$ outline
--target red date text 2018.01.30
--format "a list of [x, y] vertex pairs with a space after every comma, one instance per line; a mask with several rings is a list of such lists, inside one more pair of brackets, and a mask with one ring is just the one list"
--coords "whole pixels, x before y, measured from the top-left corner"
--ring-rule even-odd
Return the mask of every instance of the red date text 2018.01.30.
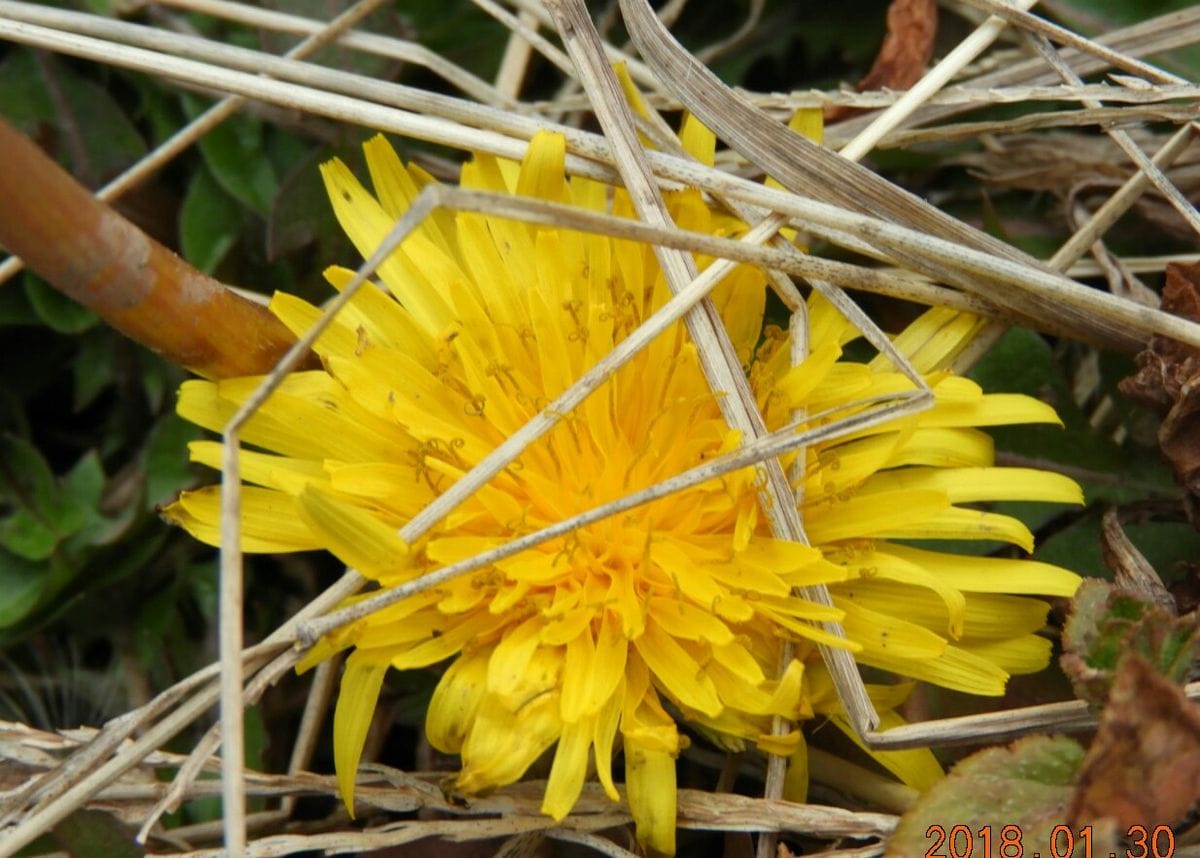
[[1074, 830], [1068, 825], [1057, 825], [1050, 831], [1046, 842], [1035, 844], [1028, 841], [1020, 825], [1010, 824], [997, 828], [987, 824], [976, 830], [962, 824], [947, 826], [932, 824], [925, 833], [931, 842], [923, 858], [1043, 858], [1172, 858], [1175, 848], [1174, 831], [1167, 825], [1150, 826], [1132, 825], [1125, 834], [1125, 848], [1103, 854], [1093, 851], [1093, 828], [1089, 825]]

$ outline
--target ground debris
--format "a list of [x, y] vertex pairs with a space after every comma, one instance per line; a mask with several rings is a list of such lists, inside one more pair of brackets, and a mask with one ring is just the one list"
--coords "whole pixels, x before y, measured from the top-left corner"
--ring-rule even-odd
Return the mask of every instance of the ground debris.
[[1186, 698], [1179, 686], [1157, 672], [1147, 660], [1132, 652], [1123, 656], [1099, 730], [1080, 769], [1079, 781], [1067, 816], [1077, 825], [1112, 819], [1119, 834], [1154, 822], [1179, 823], [1200, 798], [1200, 710]]
[[[1193, 503], [1200, 497], [1200, 349], [1156, 335], [1136, 358], [1137, 371], [1119, 383], [1120, 391], [1138, 403], [1165, 414], [1158, 432], [1160, 449], [1176, 478], [1186, 490]], [[1200, 321], [1200, 263], [1167, 265], [1161, 308], [1190, 321]], [[1197, 523], [1195, 514], [1191, 513], [1193, 526]]]

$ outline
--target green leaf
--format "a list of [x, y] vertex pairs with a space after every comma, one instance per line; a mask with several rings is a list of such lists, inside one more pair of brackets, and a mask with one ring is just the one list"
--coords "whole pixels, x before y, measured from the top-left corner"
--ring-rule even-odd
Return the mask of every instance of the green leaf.
[[[974, 754], [958, 763], [948, 776], [928, 790], [902, 817], [887, 846], [886, 856], [916, 856], [928, 854], [985, 854], [981, 831], [986, 828], [991, 842], [991, 855], [1002, 854], [998, 849], [1005, 827], [1016, 826], [1027, 854], [1038, 850], [1046, 855], [1052, 829], [1062, 823], [1084, 755], [1083, 747], [1070, 738], [1034, 736], [1014, 742], [1011, 746], [992, 748]], [[967, 831], [958, 831], [954, 850], [944, 840], [940, 847], [936, 841], [962, 825]], [[973, 842], [975, 848], [966, 848], [966, 842]], [[1010, 827], [1010, 838], [1017, 833]]]
[[[133, 625], [133, 642], [139, 661], [149, 672], [173, 675], [178, 671], [189, 671], [202, 664], [203, 655], [188, 629], [196, 621], [197, 614], [208, 620], [215, 616], [216, 592], [216, 565], [214, 561], [192, 564], [173, 572], [169, 585], [150, 595], [138, 607]], [[207, 589], [204, 594], [198, 594], [197, 586]]]
[[0, 436], [0, 487], [11, 511], [0, 523], [0, 546], [25, 559], [35, 561], [49, 557], [58, 543], [60, 536], [58, 526], [61, 513], [58, 488], [52, 471], [36, 447], [26, 440], [10, 435]]
[[44, 136], [55, 141], [60, 160], [69, 163], [72, 171], [86, 183], [95, 184], [119, 171], [144, 154], [146, 147], [137, 129], [119, 104], [103, 85], [75, 71], [53, 56], [40, 61], [28, 50], [16, 50], [0, 66], [0, 113], [23, 130], [31, 132], [41, 125], [53, 128], [58, 134]]
[[195, 601], [202, 615], [207, 619], [212, 620], [217, 616], [218, 604], [218, 569], [215, 561], [192, 563], [187, 572], [187, 583], [189, 592]]
[[297, 136], [281, 132], [277, 129], [268, 129], [265, 156], [269, 158], [277, 175], [283, 176], [298, 168], [311, 169], [315, 171], [314, 156], [318, 154], [318, 150], [307, 144]]
[[422, 44], [459, 66], [485, 79], [494, 79], [508, 36], [506, 29], [471, 4], [441, 3], [412, 3], [404, 5], [404, 15], [412, 29], [419, 33]]
[[[1016, 454], [1035, 464], [1046, 461], [1071, 468], [1084, 490], [1087, 503], [1120, 503], [1144, 498], [1149, 493], [1172, 493], [1174, 481], [1156, 453], [1126, 442], [1122, 447], [1095, 430], [1072, 396], [1071, 383], [1063, 369], [1067, 356], [1055, 354], [1042, 336], [1027, 330], [1014, 328], [1009, 331], [971, 372], [971, 377], [989, 392], [1021, 393], [1052, 403], [1065, 426], [1038, 425], [996, 427], [990, 430], [998, 451]], [[1098, 559], [1098, 548], [1074, 544], [1070, 550], [1082, 549], [1087, 560]], [[1126, 364], [1106, 362], [1105, 367], [1119, 379]], [[1102, 378], [1105, 388], [1115, 392], [1115, 380], [1106, 373]], [[1102, 574], [1100, 565], [1086, 567], [1095, 574]], [[1076, 561], [1066, 563], [1071, 569], [1083, 569]]]
[[32, 53], [25, 49], [15, 49], [0, 65], [0, 112], [9, 121], [23, 130], [31, 130], [36, 124], [53, 122], [55, 114], [54, 104], [47, 91]]
[[97, 324], [99, 320], [95, 314], [72, 299], [61, 294], [32, 273], [26, 272], [23, 281], [26, 296], [38, 319], [47, 326], [58, 333], [73, 335], [83, 333]]
[[138, 106], [134, 114], [140, 125], [150, 128], [150, 139], [156, 146], [164, 142], [178, 131], [183, 122], [178, 100], [172, 93], [151, 79], [139, 77], [128, 81], [138, 92]]
[[6, 629], [19, 622], [35, 609], [50, 578], [48, 565], [44, 563], [32, 562], [0, 548], [0, 629]]
[[[28, 436], [31, 431], [29, 419], [21, 399], [15, 392], [0, 384], [0, 435], [9, 434], [20, 436]], [[0, 491], [0, 506], [4, 500], [4, 495]]]
[[1036, 396], [1051, 383], [1056, 371], [1049, 345], [1040, 335], [1022, 328], [1011, 328], [987, 353], [973, 368], [970, 374], [987, 392], [1013, 392]]
[[317, 165], [328, 156], [327, 152], [315, 151], [285, 174], [275, 199], [267, 223], [267, 251], [269, 259], [280, 259], [319, 238], [327, 239], [339, 232]]
[[[53, 84], [63, 96], [65, 103], [63, 108], [69, 115], [56, 114], [56, 123], [62, 135], [73, 135], [77, 151], [82, 150], [88, 163], [73, 163], [74, 172], [89, 184], [99, 183], [106, 177], [116, 174], [145, 154], [146, 146], [139, 132], [107, 89], [95, 80], [76, 73], [60, 61], [54, 60], [43, 65], [44, 75], [53, 75]], [[61, 151], [70, 151], [64, 145]]]
[[30, 302], [24, 289], [10, 288], [0, 289], [0, 326], [41, 326], [42, 322]]
[[98, 811], [86, 810], [77, 810], [55, 826], [53, 836], [61, 848], [75, 858], [139, 858], [145, 854], [144, 850], [137, 846], [133, 833], [127, 829], [112, 815]]
[[177, 388], [182, 379], [180, 370], [146, 349], [137, 349], [136, 355], [142, 389], [151, 411], [157, 413], [162, 411], [166, 396]]
[[111, 330], [102, 328], [89, 331], [78, 339], [79, 350], [72, 362], [73, 384], [73, 411], [77, 414], [93, 403], [99, 395], [115, 382], [114, 347], [114, 336]]
[[269, 744], [269, 739], [263, 719], [261, 708], [256, 705], [246, 707], [244, 721], [244, 759], [247, 767], [261, 771], [264, 767], [265, 754]]
[[[199, 140], [199, 147], [212, 176], [224, 191], [240, 202], [262, 215], [268, 214], [277, 186], [277, 180], [269, 160], [263, 156], [263, 133], [261, 121], [244, 116], [236, 116], [226, 120]], [[194, 96], [184, 95], [184, 105], [187, 113], [192, 119], [204, 110], [203, 102]]]
[[123, 529], [120, 534], [122, 540], [104, 544], [105, 550], [96, 556], [93, 580], [89, 580], [89, 586], [101, 586], [113, 583], [127, 576], [146, 571], [147, 567], [161, 560], [161, 554], [169, 533], [145, 517], [135, 517], [136, 507], [131, 506], [113, 525], [125, 518], [131, 518], [134, 526]]
[[63, 495], [76, 510], [78, 525], [74, 527], [63, 545], [63, 555], [77, 565], [82, 563], [90, 548], [109, 544], [123, 534], [138, 511], [132, 504], [125, 505], [116, 516], [111, 518], [104, 515], [100, 508], [104, 488], [107, 482], [98, 453], [94, 450], [89, 450], [62, 480]]
[[0, 500], [31, 507], [47, 513], [51, 509], [56, 492], [53, 472], [36, 447], [26, 439], [7, 434], [0, 437], [0, 491]]
[[193, 177], [185, 196], [180, 215], [180, 243], [183, 256], [201, 271], [211, 274], [236, 243], [241, 223], [241, 213], [236, 201], [223, 190], [206, 170], [198, 170]]
[[84, 0], [84, 4], [88, 11], [94, 14], [109, 17], [115, 17], [117, 4], [116, 0]]
[[[247, 768], [260, 771], [264, 770], [266, 753], [270, 746], [270, 738], [259, 706], [248, 706], [245, 711], [244, 728], [244, 740], [245, 762]], [[247, 801], [249, 813], [265, 810], [267, 798], [263, 797], [249, 797]]]
[[1102, 557], [1100, 546], [1100, 531], [1101, 511], [1097, 507], [1087, 511], [1067, 527], [1051, 535], [1036, 546], [1033, 559], [1043, 562], [1068, 568], [1084, 576], [1098, 578], [1112, 577]]
[[74, 502], [88, 509], [96, 509], [99, 504], [105, 483], [105, 476], [98, 456], [94, 450], [89, 450], [63, 478], [63, 487]]
[[[93, 450], [81, 458], [67, 475], [60, 480], [56, 478], [38, 450], [26, 440], [9, 435], [0, 437], [0, 487], [5, 489], [11, 511], [0, 523], [0, 546], [28, 560], [45, 560], [61, 548], [72, 561], [81, 559], [80, 551], [94, 543], [110, 524], [99, 512], [98, 507], [105, 480], [98, 456]], [[63, 542], [73, 537], [68, 545]]]
[[195, 477], [186, 452], [187, 443], [201, 437], [201, 429], [174, 414], [170, 413], [161, 418], [151, 432], [146, 445], [144, 455], [145, 485], [144, 508], [151, 509], [171, 498], [176, 492], [194, 483]]

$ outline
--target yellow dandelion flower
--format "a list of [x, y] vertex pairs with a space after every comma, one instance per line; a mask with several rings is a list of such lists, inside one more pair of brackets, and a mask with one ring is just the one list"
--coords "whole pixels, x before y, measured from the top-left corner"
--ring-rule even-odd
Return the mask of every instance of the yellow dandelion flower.
[[[1079, 489], [1065, 478], [1029, 470], [993, 467], [992, 443], [979, 426], [1057, 421], [1050, 407], [1024, 396], [992, 395], [942, 369], [978, 329], [974, 318], [934, 308], [895, 340], [933, 387], [935, 407], [805, 451], [800, 508], [812, 547], [772, 538], [760, 510], [754, 469], [736, 472], [593, 524], [391, 605], [319, 642], [308, 664], [350, 647], [334, 721], [336, 761], [344, 799], [352, 807], [355, 770], [385, 673], [447, 663], [428, 710], [425, 729], [433, 747], [462, 757], [457, 787], [470, 794], [512, 783], [553, 747], [543, 811], [559, 820], [574, 806], [591, 766], [608, 796], [620, 800], [612, 760], [622, 751], [626, 797], [642, 840], [659, 852], [674, 851], [676, 757], [687, 741], [676, 723], [680, 716], [708, 735], [802, 758], [801, 736], [770, 737], [771, 718], [845, 717], [817, 653], [818, 642], [851, 648], [860, 663], [973, 694], [1000, 695], [1009, 675], [1046, 665], [1049, 644], [1037, 635], [1048, 606], [1033, 595], [1069, 595], [1079, 580], [1069, 572], [1032, 561], [958, 556], [912, 547], [905, 540], [994, 539], [1030, 549], [1032, 535], [1017, 520], [970, 506], [975, 502], [1012, 499], [1079, 502]], [[325, 369], [292, 374], [244, 428], [242, 453], [244, 549], [274, 552], [325, 548], [386, 589], [626, 495], [737, 447], [681, 323], [667, 329], [512, 464], [410, 547], [395, 532], [597, 362], [669, 297], [651, 249], [645, 245], [466, 213], [440, 212], [407, 239], [315, 344]], [[810, 355], [792, 368], [786, 335], [763, 327], [765, 292], [762, 273], [742, 265], [712, 295], [771, 429], [784, 427], [800, 409], [811, 414], [912, 387], [889, 363], [848, 361], [841, 350], [858, 332], [817, 295], [810, 300]], [[322, 170], [338, 219], [361, 253], [369, 256], [430, 177], [376, 138], [365, 145], [373, 195], [337, 160]], [[520, 165], [480, 154], [462, 169], [462, 186], [631, 215], [625, 194], [584, 178], [565, 178], [563, 139], [542, 133]], [[180, 392], [179, 413], [204, 427], [218, 430], [260, 380], [188, 381]], [[211, 487], [183, 494], [165, 513], [204, 541], [218, 542], [218, 490]], [[671, 214], [686, 229], [730, 235], [745, 227], [709, 209], [697, 190], [670, 194]], [[878, 758], [911, 783], [924, 784], [939, 771], [926, 752], [900, 752]], [[298, 335], [309, 329], [321, 311], [294, 297], [277, 293], [270, 309]], [[887, 725], [908, 684], [871, 688]], [[803, 586], [828, 584], [835, 607], [815, 605], [796, 595]], [[220, 445], [201, 441], [190, 448], [196, 461], [217, 465]], [[776, 663], [781, 638], [794, 641], [795, 659], [780, 672]], [[831, 639], [814, 622], [841, 620], [848, 639]], [[352, 273], [331, 267], [327, 279], [342, 289]]]

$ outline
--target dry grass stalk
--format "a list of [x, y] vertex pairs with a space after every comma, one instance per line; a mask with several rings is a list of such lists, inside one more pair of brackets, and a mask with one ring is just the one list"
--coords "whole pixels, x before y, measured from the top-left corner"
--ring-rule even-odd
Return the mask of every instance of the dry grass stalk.
[[[1195, 339], [1194, 327], [1169, 316], [1142, 312], [1124, 303], [1095, 306], [1095, 294], [1063, 279], [1048, 278], [1024, 260], [1015, 268], [1001, 258], [1012, 254], [1011, 248], [984, 238], [983, 243], [1001, 256], [978, 256], [967, 248], [945, 243], [934, 249], [919, 246], [940, 240], [886, 224], [881, 234], [879, 221], [765, 188], [658, 152], [649, 156], [658, 177], [701, 186], [710, 192], [798, 218], [811, 229], [829, 228], [826, 238], [861, 249], [852, 239], [875, 244], [879, 253], [904, 255], [920, 270], [965, 289], [996, 297], [1014, 286], [1021, 288], [1021, 300], [1004, 303], [1008, 319], [1082, 339], [1104, 342], [1126, 350], [1135, 350], [1150, 332], [1162, 333], [1186, 341]], [[0, 20], [0, 35], [50, 49], [63, 50], [79, 56], [168, 75], [196, 86], [217, 86], [284, 106], [302, 109], [464, 149], [486, 151], [509, 158], [520, 158], [524, 140], [545, 123], [448, 99], [391, 86], [388, 100], [401, 96], [410, 100], [409, 110], [430, 111], [421, 115], [360, 100], [238, 73], [225, 66], [216, 67], [137, 48], [121, 49], [105, 41]], [[569, 159], [568, 170], [611, 182], [616, 177], [596, 162], [612, 162], [604, 139], [564, 127], [557, 127], [567, 138], [569, 148], [588, 160]], [[949, 235], [981, 235], [935, 213], [867, 172], [853, 174], [876, 190], [885, 209], [895, 202], [934, 219], [924, 226], [940, 236], [939, 223]], [[846, 198], [843, 163], [822, 160], [830, 175], [812, 177], [810, 192], [824, 190]], [[1075, 308], [1066, 317], [1063, 313], [1034, 314], [1022, 304], [1041, 301], [1046, 294]], [[783, 136], [772, 145], [803, 146]], [[462, 121], [472, 122], [477, 128], [463, 127]]]
[[[1096, 55], [1110, 49], [1125, 58], [1118, 69], [1139, 57], [1162, 53], [1200, 41], [1200, 7], [1193, 7], [1156, 17], [1081, 43], [1092, 46], [1087, 53], [1073, 47], [1062, 51], [1062, 57], [1079, 75], [1088, 75], [1114, 67], [1109, 61]], [[1036, 85], [1057, 82], [1057, 77], [1040, 57], [1032, 57], [1021, 61], [1004, 64], [998, 68], [963, 81], [961, 85], [984, 91], [1021, 85]], [[962, 111], [961, 107], [950, 105], [928, 105], [914, 115], [916, 124], [924, 124]], [[870, 120], [870, 116], [852, 118], [831, 129], [831, 140], [847, 139], [858, 132]], [[1162, 82], [1177, 79], [1171, 76]]]
[[[541, 783], [523, 783], [465, 803], [449, 800], [439, 785], [444, 773], [406, 773], [376, 765], [363, 765], [356, 790], [362, 804], [383, 812], [400, 813], [426, 809], [453, 816], [448, 820], [415, 820], [397, 825], [385, 825], [362, 832], [355, 831], [269, 836], [250, 844], [250, 855], [281, 855], [314, 848], [385, 846], [441, 834], [459, 840], [489, 839], [525, 831], [580, 831], [601, 830], [627, 824], [628, 816], [614, 811], [611, 802], [597, 789], [586, 789], [575, 811], [561, 827], [540, 813]], [[888, 814], [854, 812], [832, 807], [778, 802], [731, 794], [684, 790], [680, 791], [680, 826], [707, 830], [748, 831], [780, 830], [822, 837], [881, 837], [892, 831], [896, 818]], [[97, 732], [88, 728], [49, 732], [0, 721], [0, 758], [43, 769], [96, 738]], [[277, 775], [246, 771], [246, 794], [261, 797], [320, 795], [336, 798], [339, 792], [335, 777], [303, 772]], [[140, 777], [121, 778], [98, 792], [93, 802], [110, 809], [138, 808], [170, 791], [171, 784]], [[149, 772], [156, 768], [182, 768], [190, 763], [190, 757], [158, 751], [142, 756], [137, 769]], [[201, 780], [189, 784], [184, 795], [189, 799], [217, 795], [221, 789], [219, 781]], [[219, 772], [222, 760], [212, 756], [204, 758], [202, 771]], [[345, 819], [339, 811], [330, 819], [334, 825]], [[215, 854], [211, 849], [180, 854]]]

